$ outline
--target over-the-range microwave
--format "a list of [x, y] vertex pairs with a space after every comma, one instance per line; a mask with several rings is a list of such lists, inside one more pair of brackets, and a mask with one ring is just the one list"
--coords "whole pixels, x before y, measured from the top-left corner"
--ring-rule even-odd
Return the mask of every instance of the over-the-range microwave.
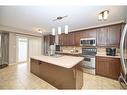
[[83, 38], [81, 39], [80, 40], [80, 46], [96, 46], [96, 38]]

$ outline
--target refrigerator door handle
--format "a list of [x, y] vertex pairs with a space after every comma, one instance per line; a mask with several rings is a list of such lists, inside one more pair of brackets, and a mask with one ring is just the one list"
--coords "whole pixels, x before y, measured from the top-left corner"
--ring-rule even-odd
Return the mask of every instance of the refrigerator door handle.
[[124, 41], [127, 30], [127, 24], [126, 24], [122, 33], [121, 37], [120, 46], [120, 50], [121, 62], [122, 68], [124, 75], [124, 77], [126, 77], [127, 71], [126, 70], [124, 58], [124, 54], [123, 50], [124, 46]]

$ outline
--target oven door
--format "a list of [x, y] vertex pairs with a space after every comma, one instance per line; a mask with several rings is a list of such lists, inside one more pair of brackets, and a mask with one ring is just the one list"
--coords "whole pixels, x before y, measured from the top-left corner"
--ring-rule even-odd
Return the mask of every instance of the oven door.
[[84, 59], [82, 63], [82, 65], [84, 68], [91, 69], [95, 69], [95, 57], [84, 57]]

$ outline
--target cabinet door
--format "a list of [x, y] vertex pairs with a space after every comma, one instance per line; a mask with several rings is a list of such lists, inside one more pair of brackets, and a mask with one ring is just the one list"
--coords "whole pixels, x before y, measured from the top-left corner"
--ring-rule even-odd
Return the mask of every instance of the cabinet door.
[[38, 76], [39, 76], [39, 61], [37, 60], [31, 59], [31, 63], [30, 68], [32, 69], [30, 69], [32, 73]]
[[112, 46], [119, 46], [120, 42], [121, 32], [121, 28], [122, 28], [121, 24], [116, 25], [110, 26], [109, 25], [108, 32], [108, 40], [107, 45]]
[[104, 57], [96, 57], [96, 74], [99, 75], [114, 79], [118, 79], [118, 78], [120, 74], [120, 70], [121, 66], [120, 62], [120, 58], [116, 58]]
[[65, 43], [64, 42], [64, 36], [63, 32], [60, 36], [59, 34], [59, 43], [62, 47]]
[[108, 40], [107, 36], [108, 32], [108, 28], [106, 27], [102, 28], [97, 29], [97, 46], [106, 46], [107, 42], [107, 38]]
[[70, 40], [70, 35], [68, 34], [64, 34], [64, 40], [65, 46], [69, 46], [70, 45], [70, 41], [69, 38]]
[[97, 29], [89, 29], [91, 30], [87, 30], [83, 33], [86, 33], [84, 34], [85, 38], [96, 38], [96, 33]]
[[75, 32], [74, 37], [75, 35], [75, 46], [80, 46], [80, 41], [82, 34], [82, 32]]
[[115, 79], [119, 79], [118, 78], [120, 74], [120, 69], [121, 65], [120, 62], [120, 58], [110, 58], [109, 63], [108, 61], [109, 65], [109, 69], [110, 67], [108, 77]]
[[69, 42], [69, 46], [74, 46], [75, 44], [75, 37], [73, 36], [75, 36], [73, 32], [72, 32], [68, 34], [69, 38], [68, 36]]
[[100, 59], [100, 57], [96, 57], [96, 74], [98, 75], [107, 76], [108, 75], [109, 65], [106, 58], [101, 57]]

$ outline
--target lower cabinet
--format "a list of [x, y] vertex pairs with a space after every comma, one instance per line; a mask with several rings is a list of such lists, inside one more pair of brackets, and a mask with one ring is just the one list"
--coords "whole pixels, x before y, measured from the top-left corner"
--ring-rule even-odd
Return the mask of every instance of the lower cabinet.
[[105, 57], [97, 56], [96, 59], [96, 74], [99, 75], [114, 79], [118, 79], [118, 78], [120, 74], [121, 66], [120, 62], [120, 58], [115, 58]]
[[39, 64], [40, 64], [38, 60], [31, 59], [30, 62], [31, 60], [30, 64], [31, 63], [30, 67], [30, 71], [34, 74], [38, 76], [40, 75], [39, 72]]

